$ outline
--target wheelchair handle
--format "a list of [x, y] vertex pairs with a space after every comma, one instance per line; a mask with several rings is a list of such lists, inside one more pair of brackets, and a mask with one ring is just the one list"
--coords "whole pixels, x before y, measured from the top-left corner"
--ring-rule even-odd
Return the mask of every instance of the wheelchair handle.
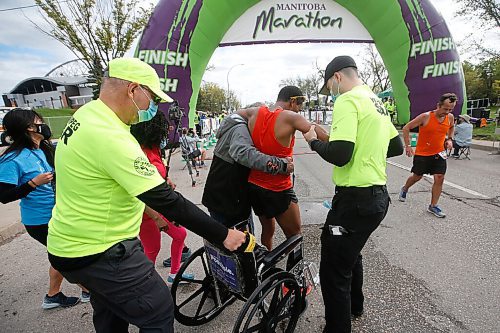
[[245, 252], [243, 253], [253, 252], [254, 248], [255, 248], [256, 242], [255, 236], [247, 231], [245, 231], [246, 238], [244, 243], [235, 251], [238, 252]]

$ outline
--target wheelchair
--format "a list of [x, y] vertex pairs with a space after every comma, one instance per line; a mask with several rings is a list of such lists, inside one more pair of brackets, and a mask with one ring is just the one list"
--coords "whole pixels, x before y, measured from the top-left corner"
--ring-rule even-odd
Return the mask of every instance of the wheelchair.
[[[317, 285], [318, 281], [316, 264], [303, 262], [302, 235], [297, 235], [290, 238], [271, 251], [259, 245], [251, 252], [230, 252], [205, 240], [203, 246], [192, 254], [181, 267], [171, 287], [171, 291], [174, 302], [174, 314], [177, 321], [186, 326], [198, 326], [213, 320], [227, 307], [237, 300], [245, 302], [233, 327], [232, 333], [249, 332], [294, 332], [295, 328], [300, 316], [306, 310], [306, 292]], [[201, 265], [203, 272], [200, 279], [184, 280], [181, 275], [193, 265]], [[286, 268], [280, 268], [285, 257], [287, 257]], [[181, 285], [182, 281], [190, 284]]]
[[196, 160], [201, 154], [202, 153], [197, 154], [198, 150], [191, 152], [189, 147], [186, 143], [182, 142], [180, 143], [181, 151], [181, 156], [185, 162], [186, 164], [183, 169], [187, 167], [189, 175], [190, 175], [192, 183], [192, 187], [195, 187], [196, 183], [196, 181], [193, 176], [193, 168], [196, 174], [196, 177], [199, 177], [199, 171], [197, 168]]

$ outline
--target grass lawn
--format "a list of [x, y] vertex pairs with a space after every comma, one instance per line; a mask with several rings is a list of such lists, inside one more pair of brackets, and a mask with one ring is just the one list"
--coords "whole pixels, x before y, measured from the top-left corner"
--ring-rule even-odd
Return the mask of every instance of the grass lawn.
[[76, 110], [68, 108], [59, 109], [41, 108], [40, 109], [36, 109], [36, 111], [44, 117], [49, 117], [68, 116], [72, 116], [73, 114]]
[[491, 141], [495, 139], [495, 140], [499, 141], [500, 139], [500, 135], [496, 135], [494, 134], [495, 130], [495, 124], [496, 123], [492, 122], [485, 127], [480, 128], [476, 127], [473, 128], [473, 137], [474, 139], [485, 140], [489, 140]]
[[73, 114], [77, 110], [69, 109], [71, 108], [63, 109], [58, 109], [40, 108], [35, 111], [43, 116], [45, 121], [51, 129], [53, 138], [59, 138], [61, 135], [67, 123]]
[[[474, 126], [473, 131], [473, 135], [474, 139], [485, 140], [500, 140], [500, 135], [495, 135], [495, 122], [491, 122], [485, 127], [479, 128]], [[491, 107], [490, 118], [496, 119], [495, 118], [500, 107], [496, 106], [495, 107]]]

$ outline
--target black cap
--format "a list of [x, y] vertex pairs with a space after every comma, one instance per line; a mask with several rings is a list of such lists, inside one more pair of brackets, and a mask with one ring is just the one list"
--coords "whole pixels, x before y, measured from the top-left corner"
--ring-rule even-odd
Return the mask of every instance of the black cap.
[[327, 87], [327, 83], [330, 78], [334, 75], [334, 73], [339, 71], [345, 68], [352, 67], [357, 69], [357, 66], [353, 58], [349, 56], [338, 56], [333, 59], [327, 66], [325, 72], [324, 81], [324, 85], [318, 93], [324, 95], [328, 95], [329, 91]]

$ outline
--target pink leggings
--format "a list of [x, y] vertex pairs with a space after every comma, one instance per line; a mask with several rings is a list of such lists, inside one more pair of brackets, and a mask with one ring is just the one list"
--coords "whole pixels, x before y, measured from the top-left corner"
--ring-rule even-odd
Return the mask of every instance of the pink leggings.
[[[140, 232], [139, 236], [143, 245], [146, 256], [155, 264], [161, 245], [161, 233], [156, 224], [149, 216], [144, 215], [140, 228]], [[187, 233], [185, 228], [181, 226], [176, 226], [171, 222], [162, 216], [168, 223], [168, 230], [165, 232], [172, 238], [171, 249], [171, 265], [170, 274], [176, 274], [180, 268], [182, 252], [184, 246], [184, 242], [187, 236]]]

